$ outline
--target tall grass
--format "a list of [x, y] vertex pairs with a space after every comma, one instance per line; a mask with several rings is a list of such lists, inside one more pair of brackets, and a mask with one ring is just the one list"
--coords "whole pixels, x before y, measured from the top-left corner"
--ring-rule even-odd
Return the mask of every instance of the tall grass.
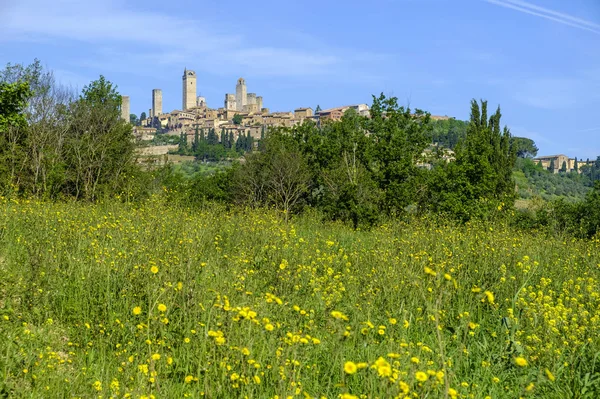
[[600, 351], [600, 242], [554, 238], [535, 233], [525, 234], [505, 226], [471, 224], [457, 227], [434, 221], [392, 222], [369, 231], [354, 231], [341, 224], [324, 224], [310, 215], [288, 223], [271, 211], [228, 211], [217, 206], [203, 211], [180, 209], [155, 198], [139, 206], [110, 203], [96, 205], [0, 201], [0, 397], [165, 397], [255, 398], [318, 397], [463, 397], [468, 398], [557, 397], [598, 397], [600, 390], [598, 358]]

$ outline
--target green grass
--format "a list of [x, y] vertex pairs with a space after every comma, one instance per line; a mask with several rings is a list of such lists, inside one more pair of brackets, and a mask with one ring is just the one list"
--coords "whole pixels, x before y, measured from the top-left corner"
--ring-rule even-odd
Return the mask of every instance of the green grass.
[[[369, 231], [354, 231], [341, 224], [325, 224], [310, 214], [287, 223], [273, 211], [227, 210], [216, 206], [204, 210], [175, 208], [156, 198], [136, 207], [114, 203], [96, 205], [0, 201], [0, 380], [0, 397], [165, 397], [255, 398], [316, 397], [431, 397], [499, 398], [528, 397], [598, 397], [600, 390], [598, 367], [600, 320], [600, 242], [547, 237], [539, 233], [524, 234], [501, 225], [471, 224], [457, 227], [432, 221], [392, 222]], [[367, 363], [353, 375], [343, 372], [346, 362]], [[525, 358], [528, 366], [517, 366], [515, 358]]]

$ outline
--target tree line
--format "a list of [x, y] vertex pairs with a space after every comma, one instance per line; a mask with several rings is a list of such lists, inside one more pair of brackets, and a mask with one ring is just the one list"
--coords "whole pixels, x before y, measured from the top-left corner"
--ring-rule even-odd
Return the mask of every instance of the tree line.
[[[0, 189], [6, 195], [32, 196], [49, 199], [72, 199], [94, 201], [108, 196], [139, 200], [158, 191], [167, 196], [167, 200], [187, 206], [201, 205], [206, 201], [220, 201], [230, 206], [271, 207], [281, 210], [285, 217], [311, 208], [321, 213], [324, 219], [351, 223], [355, 228], [371, 226], [384, 218], [432, 214], [463, 222], [473, 219], [512, 218], [516, 194], [513, 170], [518, 157], [532, 157], [537, 150], [532, 140], [512, 137], [508, 128], [502, 126], [500, 107], [489, 113], [487, 101], [471, 101], [470, 118], [467, 122], [447, 121], [432, 122], [428, 112], [401, 106], [395, 97], [375, 96], [368, 117], [349, 109], [339, 121], [323, 121], [318, 125], [309, 121], [291, 128], [274, 128], [264, 131], [257, 147], [248, 133], [234, 139], [233, 132], [197, 129], [190, 145], [185, 137], [180, 138], [180, 152], [195, 155], [198, 160], [213, 160], [245, 154], [232, 168], [186, 180], [170, 165], [155, 170], [143, 170], [137, 161], [131, 124], [120, 119], [121, 98], [114, 85], [102, 76], [88, 85], [77, 95], [57, 84], [51, 72], [44, 71], [37, 60], [31, 66], [8, 65], [0, 76]], [[553, 225], [585, 236], [597, 231], [600, 219], [593, 219], [600, 208], [597, 185], [581, 203], [551, 205], [533, 214], [519, 213], [514, 222], [529, 227]], [[439, 143], [444, 139], [439, 127], [442, 122], [456, 130], [457, 140], [448, 138], [455, 153], [450, 157]]]

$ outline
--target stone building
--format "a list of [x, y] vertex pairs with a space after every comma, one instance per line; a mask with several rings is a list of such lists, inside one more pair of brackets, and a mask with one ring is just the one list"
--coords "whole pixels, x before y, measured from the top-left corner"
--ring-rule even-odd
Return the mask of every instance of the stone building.
[[236, 102], [236, 98], [235, 94], [225, 94], [224, 109], [227, 110], [236, 110], [237, 107]]
[[150, 117], [152, 118], [157, 117], [162, 114], [162, 90], [160, 89], [153, 89], [152, 92], [152, 108], [151, 112], [149, 116]]
[[312, 108], [299, 108], [295, 110], [294, 111], [294, 115], [295, 119], [298, 119], [301, 123], [304, 119], [312, 117], [314, 113]]
[[182, 110], [184, 111], [193, 107], [196, 106], [197, 96], [197, 82], [196, 73], [191, 70], [184, 69], [184, 73], [182, 77]]
[[206, 98], [202, 96], [198, 96], [197, 98], [196, 105], [198, 107], [207, 107]]
[[247, 104], [247, 90], [245, 81], [243, 78], [239, 78], [237, 82], [236, 89], [236, 110], [239, 111], [243, 111], [243, 107]]
[[122, 96], [121, 113], [121, 118], [127, 122], [131, 121], [130, 120], [130, 97], [128, 96]]
[[[573, 171], [575, 167], [575, 158], [570, 158], [562, 153], [557, 155], [543, 156], [537, 157], [533, 159], [536, 164], [541, 163], [542, 167], [548, 170], [553, 173], [558, 173], [562, 168], [564, 161], [566, 168], [567, 172]], [[583, 164], [580, 160], [578, 167], [579, 167]], [[550, 169], [551, 165], [555, 166], [551, 171]]]

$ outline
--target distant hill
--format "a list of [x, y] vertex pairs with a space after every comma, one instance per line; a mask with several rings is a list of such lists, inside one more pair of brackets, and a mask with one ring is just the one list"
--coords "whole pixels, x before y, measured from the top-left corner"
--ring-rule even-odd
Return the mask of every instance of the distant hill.
[[513, 174], [517, 187], [518, 194], [521, 199], [529, 199], [535, 196], [538, 196], [546, 200], [551, 200], [564, 199], [570, 202], [581, 201], [591, 189], [593, 185], [592, 180], [588, 174], [584, 173], [571, 172], [567, 173], [552, 173], [538, 165], [530, 159], [519, 158]]

